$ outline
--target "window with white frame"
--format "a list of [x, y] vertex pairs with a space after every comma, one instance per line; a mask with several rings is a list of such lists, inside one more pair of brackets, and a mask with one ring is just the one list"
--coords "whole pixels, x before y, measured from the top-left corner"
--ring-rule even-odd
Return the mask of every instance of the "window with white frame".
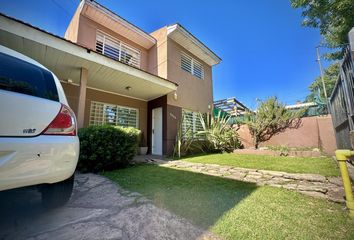
[[201, 63], [187, 54], [183, 52], [181, 52], [181, 69], [182, 69], [201, 79], [204, 79], [204, 68], [202, 64], [203, 63]]
[[97, 30], [96, 41], [96, 51], [105, 55], [112, 58], [135, 67], [140, 68], [140, 62], [141, 54], [139, 50], [132, 47], [125, 43], [106, 34], [101, 31]]
[[139, 117], [139, 113], [138, 109], [126, 107], [110, 104], [92, 101], [90, 111], [90, 119], [89, 124], [92, 125], [106, 125], [104, 124], [113, 125], [127, 127], [133, 127], [138, 128]]
[[183, 118], [182, 127], [182, 134], [183, 136], [187, 136], [189, 134], [193, 135], [199, 131], [202, 131], [203, 129], [202, 122], [201, 124], [200, 113], [191, 111], [184, 109], [182, 111], [182, 120]]

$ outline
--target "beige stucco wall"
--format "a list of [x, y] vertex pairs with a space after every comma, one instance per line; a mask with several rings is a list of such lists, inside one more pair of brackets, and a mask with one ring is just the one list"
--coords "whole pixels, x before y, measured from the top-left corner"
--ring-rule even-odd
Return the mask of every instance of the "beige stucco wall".
[[[206, 112], [208, 111], [208, 105], [212, 106], [213, 102], [212, 70], [210, 66], [208, 65], [171, 39], [168, 38], [167, 43], [167, 54], [168, 58], [167, 69], [167, 78], [179, 84], [177, 92], [177, 100], [174, 99], [174, 93], [170, 93], [167, 100], [169, 105], [177, 106], [191, 110], [195, 111]], [[200, 79], [185, 71], [181, 69], [181, 53], [182, 51], [188, 54], [195, 59], [202, 63], [204, 68], [204, 79]]]
[[[208, 105], [212, 106], [213, 100], [212, 73], [212, 68], [173, 40], [167, 37], [167, 27], [164, 27], [150, 34], [157, 40], [156, 49], [151, 49], [149, 53], [149, 71], [152, 73], [178, 83], [177, 96], [177, 101], [174, 97], [174, 92], [168, 94], [167, 104], [195, 111], [206, 112], [208, 111]], [[181, 69], [181, 51], [183, 51], [202, 63], [204, 68], [204, 79], [200, 79]]]
[[79, 22], [80, 12], [80, 8], [77, 8], [65, 33], [64, 38], [71, 41], [76, 43], [77, 41]]
[[157, 75], [163, 78], [167, 78], [167, 27], [164, 27], [150, 34], [157, 40], [157, 44], [150, 49], [148, 55], [149, 53], [148, 61], [149, 59], [148, 70], [149, 72], [153, 74]]
[[[147, 137], [147, 102], [118, 95], [87, 88], [86, 95], [84, 125], [84, 127], [88, 126], [89, 124], [90, 111], [91, 101], [95, 101], [113, 104], [128, 107], [135, 108], [139, 110], [139, 129], [144, 132], [144, 136]], [[62, 83], [63, 88], [68, 100], [70, 106], [77, 115], [78, 98], [79, 92], [79, 86], [74, 85], [70, 84]]]

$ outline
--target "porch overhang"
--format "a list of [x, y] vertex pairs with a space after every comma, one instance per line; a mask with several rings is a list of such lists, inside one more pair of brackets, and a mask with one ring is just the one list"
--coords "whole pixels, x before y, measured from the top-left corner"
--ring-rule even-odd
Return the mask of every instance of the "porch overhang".
[[122, 63], [59, 37], [51, 34], [15, 19], [0, 14], [0, 44], [19, 52], [37, 61], [55, 73], [60, 80], [64, 81], [71, 80], [71, 82], [79, 85], [81, 69], [84, 68], [88, 70], [88, 76], [87, 87], [95, 88], [101, 90], [107, 91], [130, 97], [147, 101], [157, 98], [177, 89], [177, 84], [144, 71]]

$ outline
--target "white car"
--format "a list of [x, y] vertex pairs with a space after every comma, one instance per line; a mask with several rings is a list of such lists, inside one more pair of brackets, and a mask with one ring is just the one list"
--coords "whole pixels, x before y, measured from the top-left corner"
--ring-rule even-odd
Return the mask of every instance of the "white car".
[[45, 206], [58, 206], [67, 202], [70, 198], [73, 186], [74, 172], [78, 161], [79, 151], [79, 140], [77, 136], [77, 128], [75, 115], [69, 106], [60, 82], [54, 74], [36, 61], [15, 51], [0, 45], [0, 191], [10, 189], [28, 186], [36, 186], [42, 194], [42, 201]]

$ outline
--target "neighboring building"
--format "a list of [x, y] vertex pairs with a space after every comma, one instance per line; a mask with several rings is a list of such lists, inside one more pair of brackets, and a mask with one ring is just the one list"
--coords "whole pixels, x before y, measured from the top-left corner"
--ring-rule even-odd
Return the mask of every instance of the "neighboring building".
[[230, 116], [229, 123], [230, 125], [237, 124], [244, 122], [248, 114], [252, 112], [251, 110], [238, 100], [234, 97], [230, 97], [230, 98], [223, 99], [214, 101], [214, 108], [213, 113], [214, 111], [214, 116], [223, 116], [227, 115]]
[[196, 112], [207, 112], [211, 110], [213, 102], [212, 77], [212, 67], [220, 62], [220, 58], [184, 28], [178, 24], [167, 26], [149, 34], [140, 29], [94, 1], [88, 0], [82, 0], [77, 9], [65, 33], [65, 38], [58, 37], [30, 25], [4, 15], [0, 15], [0, 44], [6, 46], [24, 54], [36, 60], [54, 72], [60, 79], [70, 105], [77, 115], [79, 128], [95, 124], [107, 124], [137, 127], [142, 131], [147, 139], [150, 153], [159, 155], [171, 153], [175, 140], [178, 124], [182, 119], [182, 113], [190, 117], [186, 124], [197, 124]]
[[304, 102], [306, 103], [298, 102], [293, 105], [289, 105], [285, 106], [285, 108], [291, 111], [297, 111], [306, 109], [307, 110], [303, 113], [303, 117], [319, 116], [323, 115], [327, 115], [328, 113], [326, 104], [321, 103], [323, 102], [318, 101], [316, 102]]
[[234, 97], [230, 97], [230, 98], [214, 101], [214, 112], [217, 114], [220, 110], [227, 113], [231, 116], [236, 116], [234, 117], [246, 115], [246, 113], [251, 111], [251, 110], [238, 100]]

